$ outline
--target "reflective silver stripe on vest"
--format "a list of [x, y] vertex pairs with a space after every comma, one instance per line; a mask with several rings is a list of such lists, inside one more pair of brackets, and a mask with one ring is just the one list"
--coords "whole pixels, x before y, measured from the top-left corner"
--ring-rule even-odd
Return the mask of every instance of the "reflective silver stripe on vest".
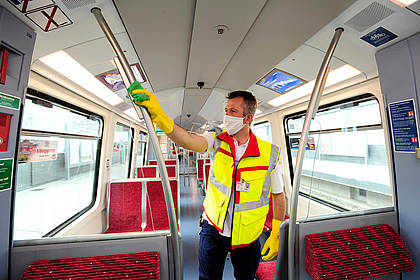
[[262, 193], [259, 201], [250, 202], [242, 203], [235, 205], [235, 211], [233, 212], [239, 212], [251, 210], [267, 205], [269, 202], [269, 195], [271, 184], [271, 172], [274, 170], [277, 160], [279, 149], [278, 147], [272, 144], [271, 145], [271, 149], [269, 165], [263, 186], [262, 191]]
[[231, 189], [223, 184], [219, 182], [216, 180], [213, 172], [210, 173], [212, 173], [209, 177], [209, 182], [217, 189], [221, 192], [228, 197], [230, 197], [231, 193]]
[[212, 166], [211, 166], [209, 174], [209, 182], [216, 188], [221, 192], [228, 197], [230, 197], [231, 193], [231, 188], [226, 186], [223, 184], [217, 181], [214, 174], [214, 169], [215, 157], [220, 148], [222, 141], [217, 138], [217, 136], [215, 136], [214, 147], [215, 150], [211, 155]]

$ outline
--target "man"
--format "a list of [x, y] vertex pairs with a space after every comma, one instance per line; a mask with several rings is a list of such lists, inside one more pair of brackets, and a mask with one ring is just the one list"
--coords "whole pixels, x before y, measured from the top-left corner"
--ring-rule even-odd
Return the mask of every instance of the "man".
[[[151, 93], [144, 89], [140, 89], [139, 84], [133, 84], [129, 89], [136, 104], [146, 107], [151, 116], [152, 121], [177, 144], [187, 149], [199, 152], [210, 152], [212, 161], [206, 195], [203, 205], [203, 216], [204, 220], [200, 234], [199, 253], [199, 269], [200, 279], [222, 279], [225, 260], [230, 250], [235, 279], [254, 279], [261, 255], [269, 251], [262, 259], [267, 260], [274, 258], [277, 254], [279, 242], [279, 229], [285, 213], [285, 200], [283, 190], [283, 184], [278, 165], [279, 148], [256, 137], [250, 129], [257, 106], [256, 98], [250, 93], [245, 91], [236, 91], [229, 93], [225, 107], [224, 126], [225, 132], [218, 135], [214, 133], [206, 133], [202, 135], [193, 135], [174, 123], [162, 110], [155, 96]], [[262, 232], [269, 207], [270, 192], [273, 198], [273, 220], [272, 231], [264, 246], [262, 253], [258, 239]]]

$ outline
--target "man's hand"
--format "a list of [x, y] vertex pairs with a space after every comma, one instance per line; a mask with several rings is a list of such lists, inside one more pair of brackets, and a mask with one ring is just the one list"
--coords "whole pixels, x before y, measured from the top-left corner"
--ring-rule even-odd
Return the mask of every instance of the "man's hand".
[[[261, 254], [265, 255], [261, 258], [265, 261], [271, 260], [275, 257], [277, 256], [279, 247], [279, 231], [282, 221], [274, 219], [272, 221], [272, 229], [271, 233], [269, 237], [266, 241], [263, 247]], [[264, 254], [266, 254], [268, 249], [269, 249], [269, 251], [267, 255]]]
[[174, 124], [173, 120], [168, 117], [163, 111], [157, 99], [154, 94], [143, 88], [140, 83], [137, 81], [130, 85], [130, 86], [127, 90], [131, 95], [134, 102], [138, 105], [146, 108], [150, 115], [152, 120], [163, 132], [167, 134], [172, 133], [174, 128]]

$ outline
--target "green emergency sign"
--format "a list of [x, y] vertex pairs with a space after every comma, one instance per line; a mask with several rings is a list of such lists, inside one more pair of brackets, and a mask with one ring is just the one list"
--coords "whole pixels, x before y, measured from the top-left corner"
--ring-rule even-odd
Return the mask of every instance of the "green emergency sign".
[[13, 159], [0, 159], [0, 191], [6, 190], [10, 188], [11, 186], [12, 179], [13, 163]]
[[19, 110], [20, 106], [20, 98], [0, 92], [0, 106], [17, 110]]

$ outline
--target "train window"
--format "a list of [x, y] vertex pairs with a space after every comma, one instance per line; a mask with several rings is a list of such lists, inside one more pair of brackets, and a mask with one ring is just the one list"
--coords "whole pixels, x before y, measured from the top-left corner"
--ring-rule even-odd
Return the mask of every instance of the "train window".
[[136, 166], [143, 166], [145, 163], [146, 145], [146, 138], [147, 134], [143, 132], [141, 132], [140, 131], [138, 140], [137, 153]]
[[[381, 122], [379, 102], [370, 95], [364, 95], [358, 98], [321, 107], [311, 125], [308, 144], [306, 148], [301, 180], [300, 195], [311, 201], [317, 201], [313, 205], [321, 203], [322, 207], [327, 206], [336, 211], [352, 211], [383, 208], [393, 206], [393, 201], [383, 127]], [[300, 135], [304, 120], [304, 113], [286, 117], [285, 124], [290, 164], [294, 168], [300, 139]], [[319, 211], [313, 210], [312, 216]]]
[[115, 127], [115, 131], [113, 147], [112, 158], [112, 163], [110, 175], [110, 179], [115, 179], [128, 178], [129, 176], [131, 157], [131, 152], [133, 144], [133, 129], [129, 127], [119, 123], [117, 123]]
[[271, 127], [269, 122], [267, 121], [263, 121], [265, 122], [258, 123], [252, 126], [252, 132], [258, 137], [262, 139], [271, 143], [272, 139], [271, 134]]
[[40, 93], [35, 97], [29, 93], [34, 92], [28, 89], [24, 110], [19, 150], [16, 190], [14, 222], [14, 240], [39, 238], [53, 235], [62, 227], [88, 210], [95, 202], [97, 180], [102, 129], [102, 120], [99, 116]]

